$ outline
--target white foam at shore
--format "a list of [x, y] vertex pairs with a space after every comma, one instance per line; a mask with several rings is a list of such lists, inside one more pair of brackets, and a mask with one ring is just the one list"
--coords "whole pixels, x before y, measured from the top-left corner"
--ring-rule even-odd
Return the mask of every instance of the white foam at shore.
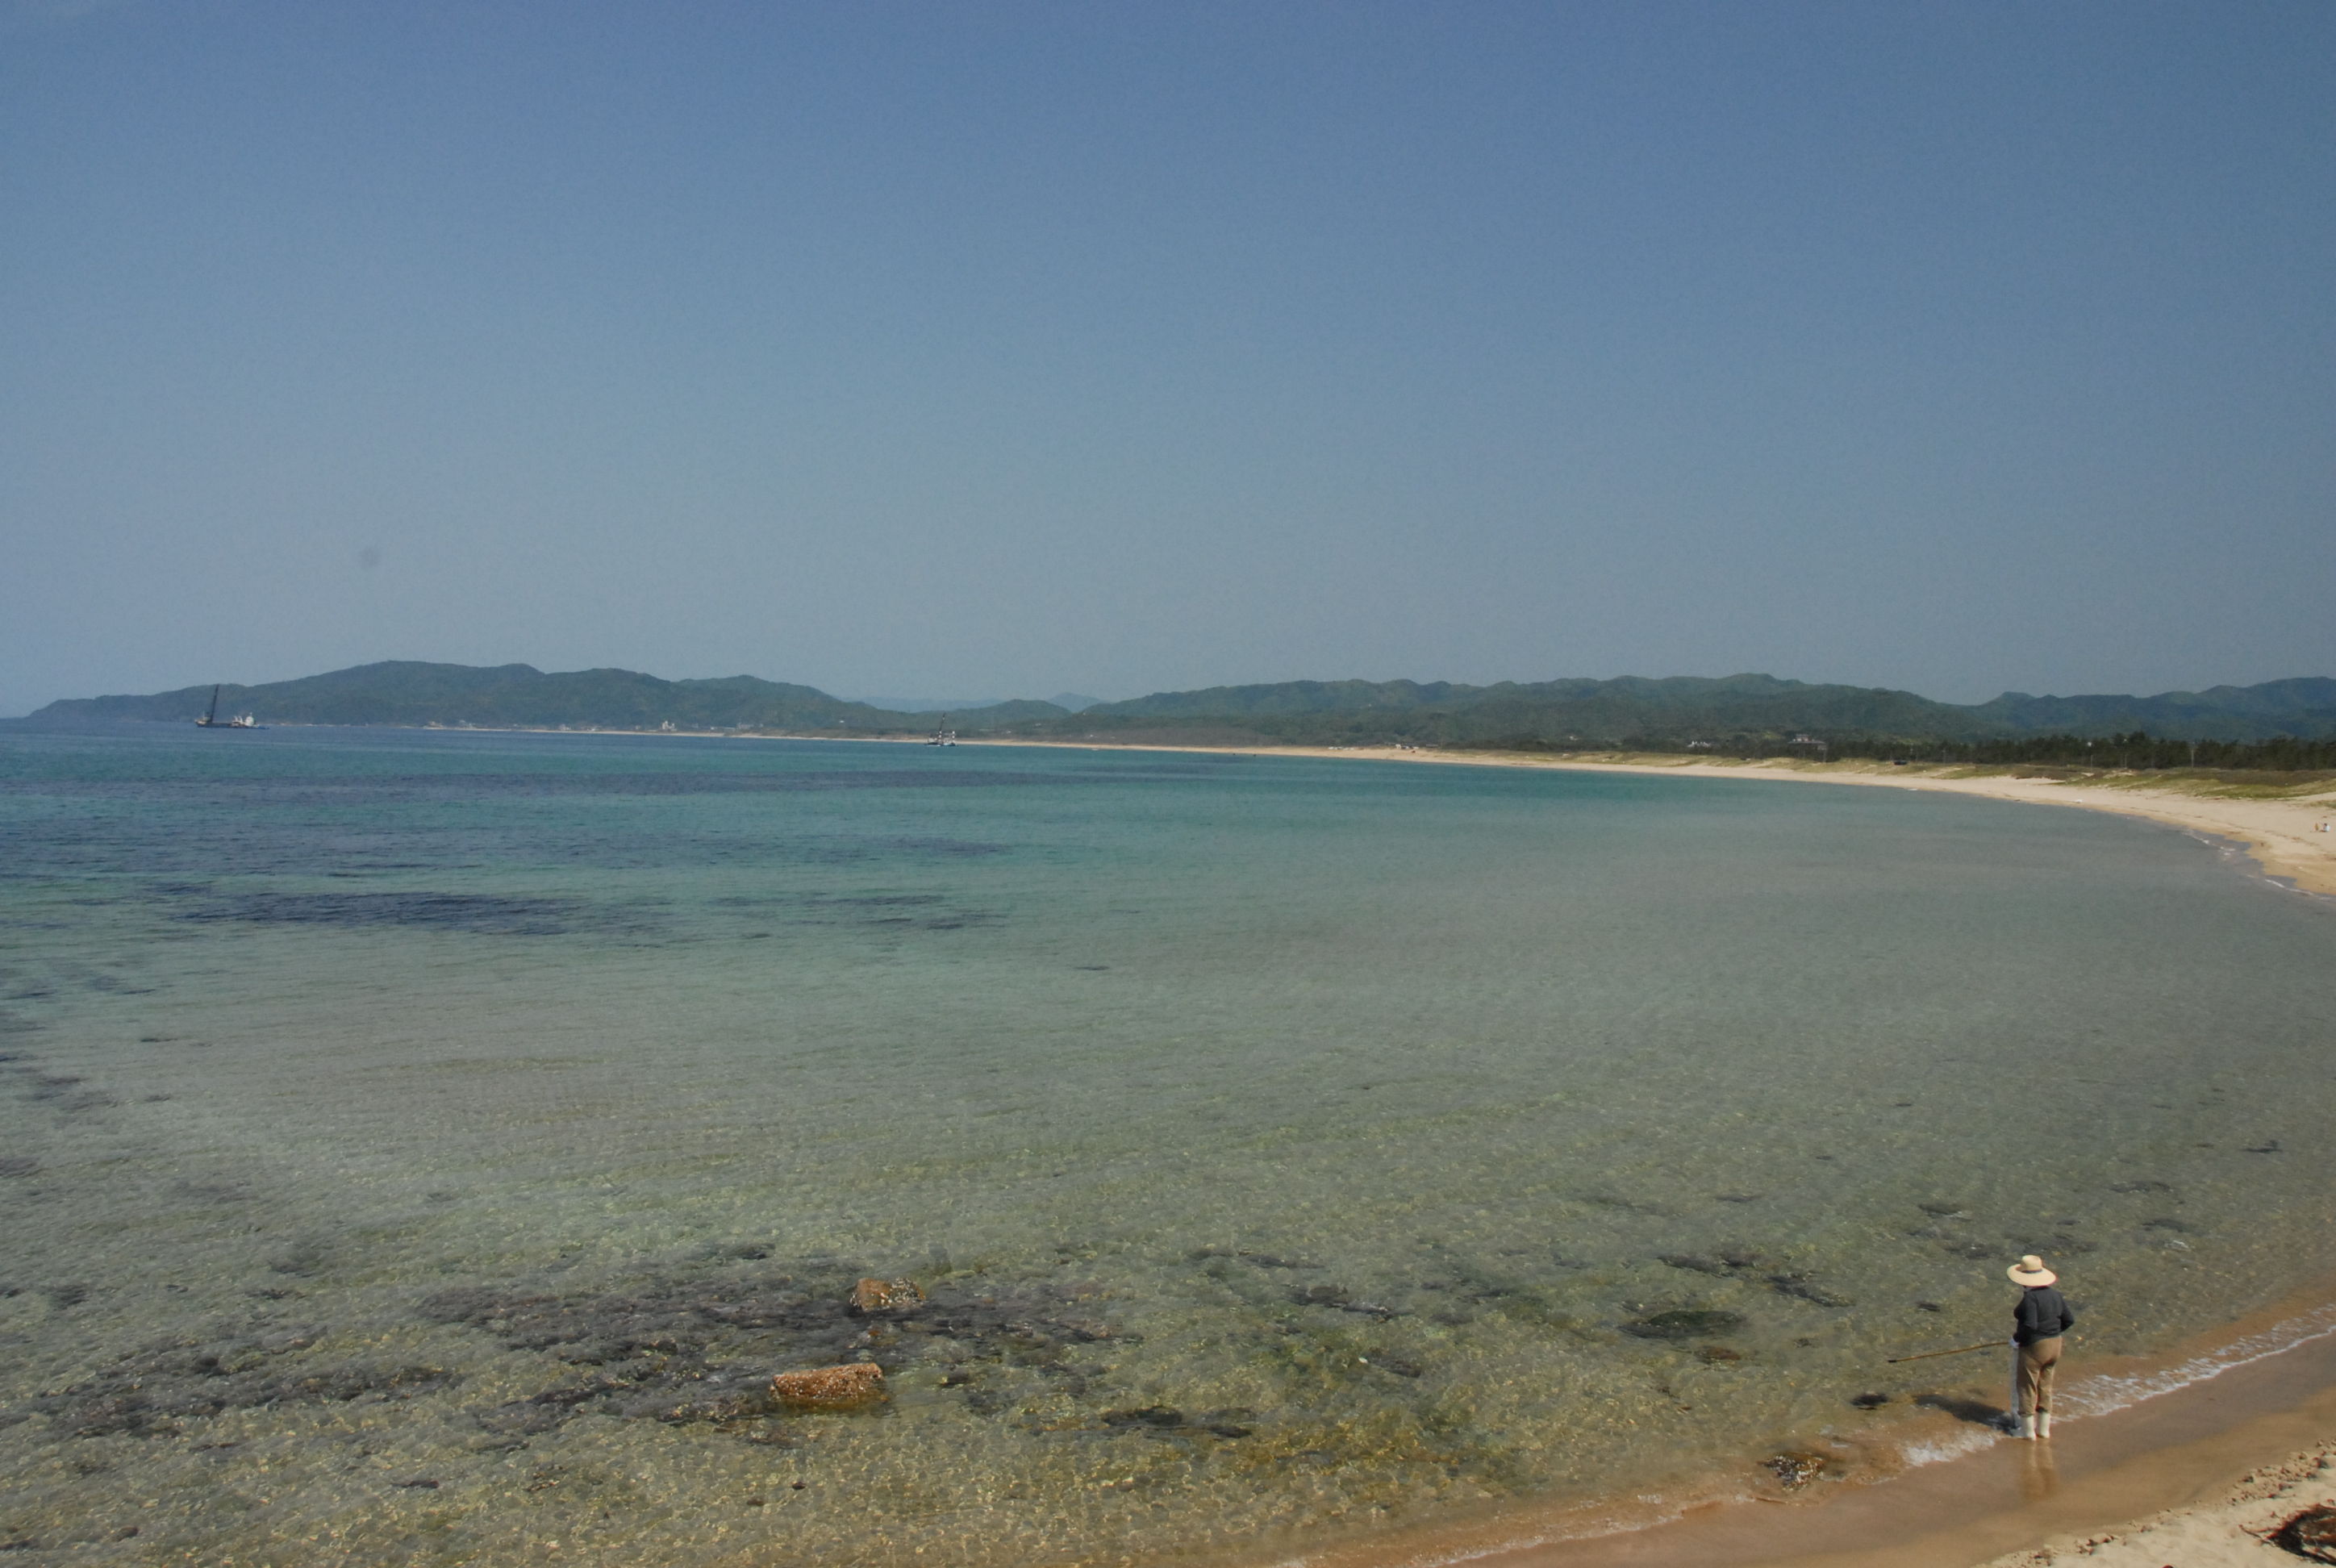
[[2077, 1381], [2060, 1395], [2056, 1414], [2075, 1417], [2107, 1414], [2260, 1361], [2336, 1333], [2336, 1304], [2331, 1304], [2160, 1370], [2137, 1377], [2096, 1376]]
[[[2092, 1377], [2073, 1384], [2060, 1394], [2059, 1413], [2065, 1418], [2107, 1414], [2289, 1351], [2307, 1343], [2336, 1334], [2336, 1303], [2332, 1303], [2146, 1377]], [[1910, 1469], [1954, 1461], [1995, 1446], [2005, 1435], [1995, 1427], [1977, 1427], [1906, 1446], [1900, 1456]], [[1497, 1548], [1503, 1553], [1567, 1540], [1593, 1538], [1609, 1531], [1594, 1529], [1522, 1536]], [[1474, 1546], [1447, 1556], [1421, 1556], [1404, 1568], [1444, 1568], [1490, 1554]], [[1638, 1530], [1677, 1521], [1686, 1511], [1676, 1505], [1655, 1517], [1627, 1527]], [[1284, 1568], [1299, 1568], [1310, 1559], [1293, 1558]], [[1662, 1502], [1658, 1495], [1641, 1495], [1640, 1502]]]
[[1903, 1451], [1904, 1461], [1910, 1466], [1919, 1466], [1954, 1460], [1990, 1446], [1999, 1439], [2001, 1434], [1992, 1428], [1981, 1427], [1958, 1432], [1948, 1437], [1911, 1446]]

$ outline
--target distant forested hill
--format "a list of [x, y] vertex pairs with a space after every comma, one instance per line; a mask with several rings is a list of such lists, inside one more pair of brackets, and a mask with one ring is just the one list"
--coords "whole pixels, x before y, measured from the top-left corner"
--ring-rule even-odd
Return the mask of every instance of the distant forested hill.
[[[2302, 678], [2155, 696], [2002, 696], [1975, 706], [1940, 704], [1906, 691], [1791, 681], [1749, 674], [1721, 677], [1577, 679], [1488, 685], [1304, 681], [1164, 693], [1074, 712], [1052, 702], [1014, 701], [957, 716], [954, 726], [970, 735], [1206, 744], [1408, 744], [1572, 749], [1689, 745], [1757, 748], [1807, 735], [1836, 744], [2007, 741], [2038, 735], [2107, 736], [2144, 731], [2165, 739], [2233, 742], [2336, 736], [2336, 678]], [[478, 667], [394, 660], [273, 685], [224, 687], [220, 712], [254, 712], [268, 723], [633, 729], [708, 729], [895, 735], [930, 731], [939, 719], [843, 701], [814, 688], [745, 677], [670, 681], [618, 668], [549, 674], [525, 665]], [[68, 699], [42, 709], [36, 719], [104, 718], [188, 722], [207, 708], [212, 688], [206, 684], [151, 696]]]
[[[219, 695], [220, 713], [254, 711], [265, 723], [652, 729], [669, 723], [677, 728], [831, 729], [879, 733], [920, 728], [919, 718], [836, 698], [812, 687], [740, 677], [671, 681], [618, 668], [549, 674], [524, 664], [481, 667], [393, 660], [289, 681], [256, 686], [225, 685]], [[60, 701], [40, 710], [34, 718], [118, 718], [186, 722], [207, 710], [213, 690], [206, 684], [144, 696], [111, 696]], [[1043, 704], [1035, 705], [1047, 717], [1066, 716], [1066, 710]]]
[[1177, 726], [1240, 724], [1262, 738], [1288, 743], [1350, 744], [1394, 740], [1416, 744], [1580, 745], [1776, 740], [1801, 734], [1825, 738], [1875, 737], [1969, 741], [2049, 734], [2102, 735], [2137, 731], [2185, 739], [2242, 740], [2336, 735], [2336, 679], [2310, 678], [2154, 696], [2039, 697], [2010, 693], [1981, 706], [1946, 705], [1900, 690], [1801, 683], [1759, 674], [1723, 677], [1575, 679], [1475, 687], [1441, 683], [1296, 682], [1162, 694], [1092, 708], [1058, 726], [1097, 733], [1173, 731]]
[[2177, 738], [2250, 740], [2282, 734], [2302, 736], [2336, 735], [2336, 679], [2309, 677], [2274, 681], [2246, 687], [2222, 686], [2202, 692], [2172, 692], [2148, 697], [2117, 696], [2043, 696], [2011, 692], [1969, 710], [2028, 734], [2059, 733], [2098, 735], [2136, 730]]
[[1803, 684], [1757, 674], [1723, 677], [1575, 679], [1475, 687], [1444, 683], [1298, 682], [1159, 695], [1086, 710], [1073, 724], [1091, 728], [1153, 729], [1164, 723], [1238, 720], [1265, 736], [1291, 743], [1362, 744], [1374, 739], [1473, 745], [1521, 740], [1551, 745], [1607, 745], [1632, 741], [1817, 730], [1964, 735], [1980, 725], [1969, 713], [1897, 690]]

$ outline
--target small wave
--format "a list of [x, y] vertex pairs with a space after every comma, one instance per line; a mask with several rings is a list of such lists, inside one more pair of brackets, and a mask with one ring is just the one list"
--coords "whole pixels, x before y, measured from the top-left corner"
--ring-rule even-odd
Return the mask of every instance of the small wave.
[[[2336, 1333], [2336, 1303], [2331, 1303], [2153, 1373], [2135, 1377], [2095, 1376], [2073, 1382], [2062, 1388], [2054, 1412], [2067, 1418], [2103, 1415], [2192, 1385]], [[1657, 1505], [1650, 1516], [1628, 1520], [1613, 1517], [1575, 1520], [1563, 1527], [1521, 1534], [1494, 1545], [1474, 1544], [1440, 1553], [1434, 1548], [1402, 1561], [1401, 1568], [1457, 1568], [1487, 1556], [1642, 1530], [1678, 1521], [1689, 1509], [1685, 1499], [1640, 1493], [1636, 1501]], [[1955, 1461], [2000, 1442], [2004, 1434], [1993, 1427], [1966, 1426], [1945, 1436], [1908, 1445], [1900, 1453], [1908, 1469]], [[1309, 1568], [1321, 1560], [1309, 1553], [1280, 1560], [1276, 1568]]]
[[2073, 1417], [2103, 1415], [2195, 1384], [2336, 1333], [2336, 1304], [2330, 1304], [2160, 1370], [2133, 1377], [2097, 1376], [2076, 1381], [2061, 1393], [2056, 1412]]
[[1954, 1460], [1998, 1442], [2000, 1435], [1992, 1429], [1979, 1428], [1961, 1431], [1946, 1437], [1911, 1445], [1903, 1452], [1903, 1460], [1910, 1468]]

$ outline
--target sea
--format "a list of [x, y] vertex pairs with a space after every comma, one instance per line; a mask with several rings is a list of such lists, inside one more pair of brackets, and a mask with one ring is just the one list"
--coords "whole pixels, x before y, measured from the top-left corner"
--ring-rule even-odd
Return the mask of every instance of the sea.
[[[1248, 755], [638, 735], [122, 724], [0, 732], [0, 1541], [29, 1563], [1064, 1564], [1269, 1561], [1465, 1522], [1867, 1480], [1985, 1433], [2003, 1405], [2001, 1352], [1891, 1363], [2008, 1333], [2010, 1261], [2043, 1254], [2080, 1318], [2062, 1408], [2081, 1417], [2156, 1391], [2084, 1366], [2166, 1354], [2336, 1273], [2326, 1194], [2336, 1185], [2336, 908], [2272, 883], [2230, 846], [2135, 819], [1905, 789]], [[876, 1366], [882, 1397], [843, 1407], [774, 1399], [776, 1372]], [[2246, 1355], [2336, 1327], [2324, 1312], [2249, 1339]]]

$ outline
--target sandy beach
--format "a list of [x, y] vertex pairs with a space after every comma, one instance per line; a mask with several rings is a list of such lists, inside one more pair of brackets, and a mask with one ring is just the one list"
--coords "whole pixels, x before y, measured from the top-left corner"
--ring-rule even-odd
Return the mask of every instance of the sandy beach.
[[2161, 1568], [2175, 1563], [2186, 1568], [2244, 1568], [2249, 1564], [2292, 1563], [2297, 1556], [2283, 1544], [2296, 1522], [2318, 1510], [2336, 1510], [2336, 1443], [2323, 1441], [2282, 1463], [2250, 1471], [2214, 1501], [2166, 1512], [2099, 1534], [2067, 1537], [2033, 1551], [2023, 1551], [1993, 1559], [1987, 1568], [2035, 1568], [2065, 1559], [2082, 1558], [2103, 1568]]

